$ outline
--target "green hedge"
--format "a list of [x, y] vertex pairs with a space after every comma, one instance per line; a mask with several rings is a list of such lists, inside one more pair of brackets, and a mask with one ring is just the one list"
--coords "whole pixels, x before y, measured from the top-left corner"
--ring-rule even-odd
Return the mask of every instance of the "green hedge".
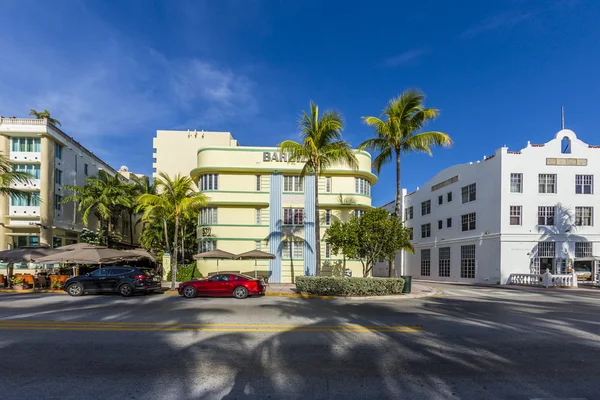
[[385, 295], [400, 294], [404, 286], [404, 280], [400, 278], [385, 278], [339, 277], [318, 277], [302, 276], [295, 279], [296, 288], [299, 292], [317, 295], [344, 296], [378, 296]]
[[[195, 278], [199, 278], [203, 277], [201, 273], [197, 270], [196, 263], [185, 265], [178, 265], [177, 277], [176, 282], [183, 282], [191, 280]], [[167, 275], [167, 281], [171, 281], [172, 277], [172, 273], [170, 270]]]

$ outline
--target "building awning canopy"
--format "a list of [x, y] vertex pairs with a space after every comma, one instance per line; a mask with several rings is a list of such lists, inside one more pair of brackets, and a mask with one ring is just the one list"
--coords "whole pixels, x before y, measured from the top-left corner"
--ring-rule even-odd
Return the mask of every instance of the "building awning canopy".
[[600, 261], [600, 256], [593, 256], [589, 257], [577, 257], [573, 259], [576, 261]]

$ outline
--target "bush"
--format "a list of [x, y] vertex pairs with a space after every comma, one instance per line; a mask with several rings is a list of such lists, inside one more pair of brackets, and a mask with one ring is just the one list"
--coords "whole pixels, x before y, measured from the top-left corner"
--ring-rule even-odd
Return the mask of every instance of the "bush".
[[[204, 276], [200, 273], [197, 268], [196, 263], [185, 265], [179, 265], [178, 268], [176, 280], [178, 282], [182, 282], [189, 281], [195, 278], [200, 278]], [[172, 281], [172, 273], [170, 270], [167, 275], [167, 281]]]
[[299, 292], [317, 295], [342, 296], [378, 296], [385, 295], [400, 294], [404, 286], [404, 280], [400, 278], [373, 278], [351, 277], [338, 278], [336, 277], [318, 277], [303, 276], [295, 278], [296, 287]]

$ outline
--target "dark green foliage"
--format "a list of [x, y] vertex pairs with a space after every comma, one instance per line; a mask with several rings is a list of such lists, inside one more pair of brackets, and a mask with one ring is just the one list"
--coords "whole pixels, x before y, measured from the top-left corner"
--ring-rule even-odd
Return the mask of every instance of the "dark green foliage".
[[300, 276], [295, 279], [296, 287], [299, 292], [317, 295], [340, 296], [377, 296], [397, 294], [401, 294], [404, 284], [404, 280], [400, 278], [373, 278], [351, 277], [338, 278], [336, 277], [324, 277]]

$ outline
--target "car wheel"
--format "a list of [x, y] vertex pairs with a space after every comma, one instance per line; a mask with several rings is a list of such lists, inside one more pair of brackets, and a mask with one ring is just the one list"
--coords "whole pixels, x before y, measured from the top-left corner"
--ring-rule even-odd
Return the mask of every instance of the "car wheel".
[[124, 297], [128, 297], [133, 296], [134, 293], [134, 289], [132, 285], [128, 284], [124, 284], [119, 287], [119, 293]]
[[182, 295], [187, 298], [192, 298], [196, 297], [197, 293], [196, 288], [193, 286], [186, 286], [183, 290]]
[[72, 296], [80, 296], [84, 294], [83, 286], [79, 283], [72, 283], [74, 284], [70, 284], [67, 288], [67, 293]]
[[245, 299], [247, 296], [248, 298], [248, 291], [245, 287], [241, 286], [239, 286], [235, 288], [233, 292], [233, 296], [237, 299]]

